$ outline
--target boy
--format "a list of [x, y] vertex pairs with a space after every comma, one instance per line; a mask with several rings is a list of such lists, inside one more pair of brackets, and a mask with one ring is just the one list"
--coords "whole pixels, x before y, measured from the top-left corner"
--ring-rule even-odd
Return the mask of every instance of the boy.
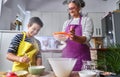
[[28, 26], [27, 24], [28, 29], [27, 31], [20, 34], [17, 34], [12, 40], [8, 49], [7, 58], [9, 60], [14, 62], [13, 66], [12, 71], [27, 70], [29, 69], [27, 68], [31, 65], [42, 65], [42, 59], [40, 49], [40, 42], [36, 39], [34, 37], [40, 30], [43, 26], [43, 22], [39, 19], [41, 18], [36, 17], [32, 17], [29, 21]]

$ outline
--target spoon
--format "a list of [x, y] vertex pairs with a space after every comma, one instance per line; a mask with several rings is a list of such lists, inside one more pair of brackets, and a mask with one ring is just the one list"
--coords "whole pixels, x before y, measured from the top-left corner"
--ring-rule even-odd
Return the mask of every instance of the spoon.
[[[29, 67], [31, 67], [31, 62], [29, 60]], [[28, 57], [26, 53], [25, 52], [25, 56], [27, 56]]]

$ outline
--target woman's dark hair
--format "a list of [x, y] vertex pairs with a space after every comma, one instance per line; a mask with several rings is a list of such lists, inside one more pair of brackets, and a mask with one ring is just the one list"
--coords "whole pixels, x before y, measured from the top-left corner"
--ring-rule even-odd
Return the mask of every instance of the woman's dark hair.
[[32, 26], [33, 24], [34, 23], [35, 23], [41, 26], [42, 27], [43, 27], [43, 23], [39, 17], [31, 17], [29, 21], [29, 25]]
[[78, 7], [82, 7], [82, 9], [85, 5], [85, 2], [82, 0], [68, 0], [68, 4], [72, 2], [73, 3], [75, 3]]

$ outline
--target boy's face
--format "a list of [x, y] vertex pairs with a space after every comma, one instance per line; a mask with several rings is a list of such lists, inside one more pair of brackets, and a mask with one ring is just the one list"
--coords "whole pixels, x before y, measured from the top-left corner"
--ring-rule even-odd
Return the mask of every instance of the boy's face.
[[28, 24], [28, 33], [30, 37], [32, 37], [36, 35], [39, 31], [41, 28], [41, 26], [35, 23], [33, 23], [30, 27]]

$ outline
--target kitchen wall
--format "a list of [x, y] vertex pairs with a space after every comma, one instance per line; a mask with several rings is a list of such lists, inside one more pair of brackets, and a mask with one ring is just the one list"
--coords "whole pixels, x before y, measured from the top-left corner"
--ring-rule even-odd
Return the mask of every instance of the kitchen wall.
[[83, 0], [86, 2], [86, 6], [83, 11], [92, 12], [107, 12], [115, 10], [117, 7], [116, 6], [116, 2], [119, 0]]
[[64, 21], [68, 19], [68, 13], [66, 12], [51, 12], [53, 11], [46, 12], [42, 12], [32, 11], [31, 14], [31, 16], [36, 16], [40, 17], [44, 24], [43, 28], [41, 30], [38, 35], [38, 36], [42, 35], [43, 36], [52, 36], [53, 32], [62, 31], [62, 28]]
[[2, 5], [1, 11], [0, 22], [0, 30], [9, 30], [10, 28], [10, 23], [15, 20], [17, 14], [19, 13], [20, 15], [20, 12], [17, 6], [17, 4], [21, 5], [23, 8], [23, 10], [25, 6], [24, 3], [20, 0], [8, 0], [8, 2], [6, 2], [6, 3]]
[[[116, 2], [119, 0], [84, 0], [86, 4], [85, 8], [82, 10], [85, 12], [107, 12], [112, 11], [116, 9]], [[29, 10], [31, 7], [32, 10], [36, 8], [37, 9], [40, 11], [67, 11], [67, 9], [66, 5], [64, 5], [61, 3], [65, 0], [50, 0], [52, 1], [48, 3], [47, 0], [46, 0], [46, 4], [45, 1], [39, 1], [44, 3], [41, 3], [41, 5], [37, 2], [36, 1], [36, 6], [32, 1], [29, 6], [30, 6]]]

